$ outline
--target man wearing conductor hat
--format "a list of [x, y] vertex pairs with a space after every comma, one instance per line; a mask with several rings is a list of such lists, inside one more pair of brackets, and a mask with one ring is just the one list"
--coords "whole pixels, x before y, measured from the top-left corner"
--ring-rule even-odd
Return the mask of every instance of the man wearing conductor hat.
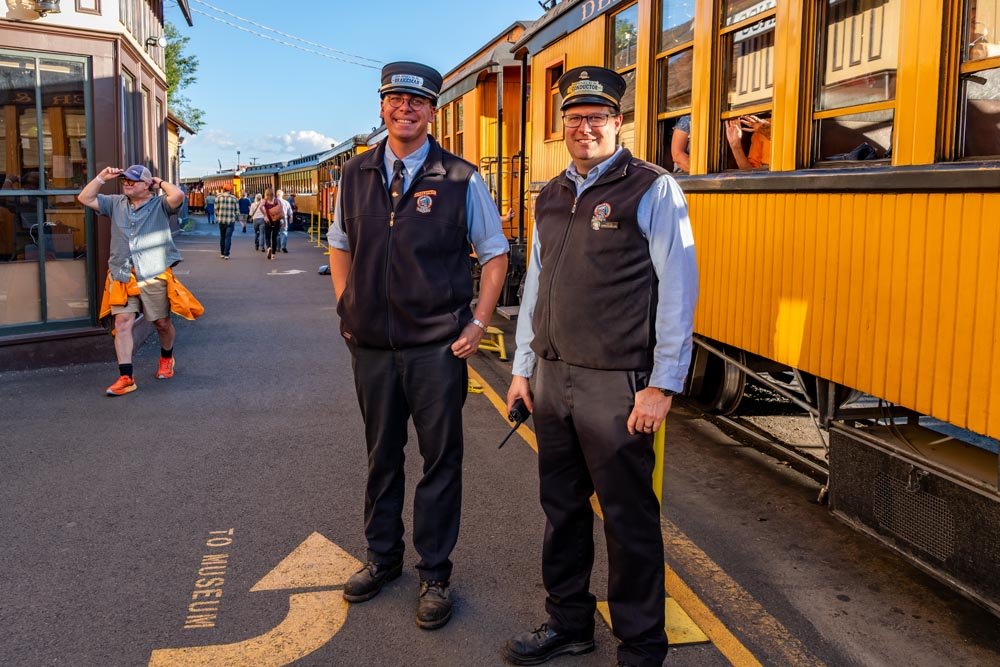
[[[461, 508], [461, 473], [463, 453], [462, 410], [467, 390], [467, 358], [475, 352], [495, 306], [506, 274], [508, 244], [488, 190], [472, 165], [442, 149], [427, 133], [442, 82], [441, 74], [426, 65], [396, 61], [382, 69], [380, 114], [389, 135], [376, 148], [352, 159], [345, 166], [329, 236], [332, 274], [342, 335], [352, 355], [356, 389], [366, 431], [368, 466], [364, 519], [368, 548], [365, 566], [346, 583], [343, 596], [352, 603], [368, 600], [401, 574], [404, 553], [402, 511], [405, 494], [403, 467], [408, 419], [413, 418], [424, 472], [416, 486], [412, 532], [420, 581], [416, 619], [420, 628], [431, 630], [444, 626], [453, 614], [449, 590], [452, 565], [450, 554], [457, 541]], [[472, 310], [471, 249], [482, 266], [479, 300]]]
[[618, 665], [660, 666], [668, 649], [664, 628], [664, 565], [659, 503], [650, 482], [654, 466], [653, 435], [667, 417], [674, 394], [682, 390], [690, 358], [693, 317], [698, 281], [692, 233], [683, 193], [665, 170], [636, 158], [616, 141], [623, 121], [620, 105], [627, 82], [617, 72], [599, 67], [577, 67], [560, 77], [564, 134], [571, 165], [544, 187], [537, 198], [533, 242], [519, 318], [512, 383], [507, 396], [508, 408], [521, 399], [533, 413], [538, 443], [541, 503], [546, 516], [542, 566], [548, 619], [538, 628], [509, 640], [502, 653], [512, 664], [538, 664], [559, 655], [586, 653], [593, 649], [596, 599], [589, 589], [594, 550], [591, 495], [596, 491], [603, 512], [609, 564], [608, 595], [614, 635], [619, 639]]

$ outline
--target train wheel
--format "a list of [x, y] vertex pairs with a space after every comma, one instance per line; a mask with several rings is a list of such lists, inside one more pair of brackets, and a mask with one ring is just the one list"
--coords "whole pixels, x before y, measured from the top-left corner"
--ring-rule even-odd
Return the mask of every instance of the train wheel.
[[[729, 415], [736, 411], [744, 395], [746, 383], [746, 373], [730, 362], [696, 345], [692, 361], [689, 385], [686, 393], [702, 411], [712, 414]], [[742, 350], [722, 346], [722, 352], [740, 363], [745, 365], [745, 356]]]
[[[793, 372], [802, 392], [812, 407], [818, 405], [818, 399], [817, 395], [818, 391], [816, 381], [818, 376], [796, 369]], [[835, 403], [838, 408], [846, 404], [855, 400], [861, 396], [861, 392], [844, 385], [836, 384], [835, 397]]]

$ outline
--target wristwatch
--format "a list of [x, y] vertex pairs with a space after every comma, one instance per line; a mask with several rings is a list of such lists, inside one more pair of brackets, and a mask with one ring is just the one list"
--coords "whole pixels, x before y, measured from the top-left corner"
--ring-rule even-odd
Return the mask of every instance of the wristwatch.
[[661, 389], [659, 389], [665, 397], [671, 397], [676, 396], [678, 392], [672, 390], [659, 388]]
[[480, 320], [474, 317], [471, 321], [472, 324], [478, 327], [485, 332], [487, 328], [486, 324], [485, 324]]

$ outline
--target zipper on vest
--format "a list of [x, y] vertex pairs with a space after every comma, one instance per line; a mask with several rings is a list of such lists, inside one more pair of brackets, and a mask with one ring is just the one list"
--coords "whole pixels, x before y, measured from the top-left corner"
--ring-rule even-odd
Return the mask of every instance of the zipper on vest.
[[391, 211], [390, 214], [389, 226], [392, 227], [394, 226], [394, 211]]
[[379, 170], [390, 211], [389, 229], [386, 241], [386, 246], [384, 266], [384, 279], [385, 303], [387, 322], [387, 329], [386, 334], [390, 349], [396, 350], [392, 335], [393, 323], [392, 311], [389, 297], [390, 281], [390, 265], [395, 211], [383, 168]]
[[553, 279], [549, 281], [548, 291], [547, 326], [549, 334], [549, 343], [556, 355], [557, 359], [561, 359], [561, 356], [555, 344], [553, 334], [551, 312], [552, 314], [552, 291], [561, 261], [563, 257], [577, 207], [579, 198], [579, 194], [574, 196], [574, 200], [571, 210], [570, 220], [566, 226], [560, 246], [553, 267]]

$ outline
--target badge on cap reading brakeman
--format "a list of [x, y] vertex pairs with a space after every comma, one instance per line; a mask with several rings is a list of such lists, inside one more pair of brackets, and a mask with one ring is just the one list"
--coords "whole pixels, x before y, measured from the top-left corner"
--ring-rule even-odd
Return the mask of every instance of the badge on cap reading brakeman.
[[391, 83], [393, 84], [412, 85], [420, 87], [424, 86], [424, 79], [421, 77], [413, 75], [401, 74], [391, 76]]

